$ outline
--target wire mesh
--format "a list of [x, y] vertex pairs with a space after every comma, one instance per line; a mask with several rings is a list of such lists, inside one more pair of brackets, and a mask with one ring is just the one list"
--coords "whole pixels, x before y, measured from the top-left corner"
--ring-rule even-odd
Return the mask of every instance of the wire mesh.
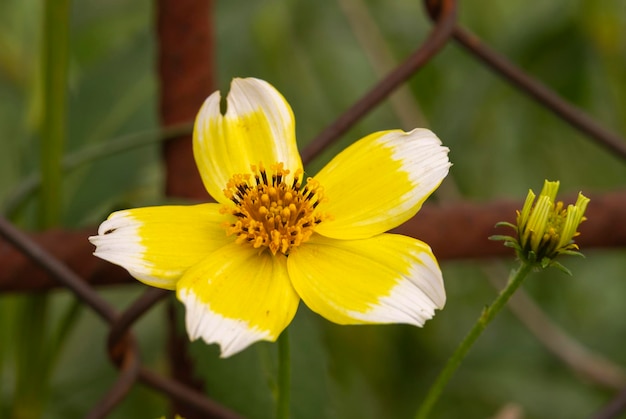
[[[107, 347], [111, 362], [119, 369], [118, 378], [86, 417], [103, 418], [120, 403], [135, 384], [140, 382], [163, 393], [179, 406], [184, 406], [201, 417], [222, 418], [238, 418], [238, 414], [211, 400], [196, 387], [158, 375], [142, 366], [139, 348], [131, 330], [134, 323], [169, 294], [160, 289], [149, 289], [123, 312], [118, 312], [96, 292], [96, 285], [130, 281], [126, 272], [89, 256], [91, 249], [85, 238], [91, 231], [66, 232], [56, 231], [33, 236], [18, 230], [5, 219], [0, 217], [0, 234], [14, 249], [2, 244], [0, 255], [5, 270], [0, 279], [0, 292], [35, 292], [61, 286], [71, 290], [80, 301], [100, 317], [109, 331]], [[458, 42], [471, 55], [515, 86], [520, 93], [527, 95], [619, 158], [626, 159], [626, 140], [606, 129], [490, 48], [478, 38], [456, 22], [457, 2], [452, 0], [425, 0], [425, 7], [434, 24], [430, 34], [403, 63], [399, 65], [310, 142], [302, 154], [305, 163], [310, 162], [430, 61], [449, 42]], [[190, 121], [213, 84], [213, 67], [210, 58], [199, 60], [196, 51], [200, 49], [211, 50], [213, 41], [210, 22], [211, 3], [203, 0], [159, 0], [157, 22], [159, 45], [159, 71], [162, 89], [161, 115], [164, 126]], [[418, 225], [411, 220], [395, 230], [399, 233], [426, 238], [441, 259], [501, 255], [505, 250], [500, 246], [482, 241], [492, 232], [493, 221], [510, 218], [518, 203], [498, 202], [487, 205], [458, 204], [448, 208], [424, 209], [420, 214], [421, 219], [429, 220]], [[593, 196], [594, 208], [590, 209], [590, 222], [584, 225], [582, 245], [586, 247], [623, 247], [626, 243], [626, 192]], [[167, 195], [206, 199], [206, 194], [196, 173], [189, 173], [192, 158], [190, 137], [186, 135], [167, 142], [163, 149], [167, 172], [166, 191]], [[617, 393], [613, 401], [595, 415], [598, 419], [616, 417], [626, 411], [626, 389]], [[463, 226], [466, 241], [457, 241], [457, 246], [438, 244], [438, 237], [450, 237], [441, 227], [454, 231], [459, 225]], [[62, 251], [53, 244], [60, 238], [67, 244]], [[185, 34], [177, 30], [182, 23], [186, 29]], [[429, 226], [438, 226], [436, 231], [429, 230]], [[31, 261], [43, 271], [37, 272]], [[182, 71], [187, 77], [177, 77]]]

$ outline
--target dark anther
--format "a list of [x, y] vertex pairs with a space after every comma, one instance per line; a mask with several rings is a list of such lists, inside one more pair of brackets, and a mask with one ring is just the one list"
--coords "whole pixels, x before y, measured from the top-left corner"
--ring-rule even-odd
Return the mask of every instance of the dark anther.
[[244, 187], [248, 185], [241, 184], [238, 184], [237, 186], [237, 190], [243, 195], [245, 195], [247, 191], [246, 187]]
[[239, 218], [244, 218], [245, 216], [246, 215], [241, 212], [235, 212], [233, 215]]
[[268, 185], [268, 181], [266, 173], [263, 169], [260, 173], [263, 180], [263, 183], [266, 185]]

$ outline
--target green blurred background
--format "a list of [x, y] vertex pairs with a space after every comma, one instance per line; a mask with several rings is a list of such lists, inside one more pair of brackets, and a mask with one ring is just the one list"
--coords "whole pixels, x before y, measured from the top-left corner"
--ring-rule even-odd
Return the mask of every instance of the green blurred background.
[[[626, 165], [508, 85], [451, 43], [407, 83], [404, 91], [370, 114], [307, 169], [313, 174], [339, 149], [370, 132], [393, 128], [430, 127], [451, 150], [452, 171], [433, 200], [486, 202], [498, 198], [524, 199], [529, 187], [539, 191], [545, 178], [561, 181], [562, 193], [613, 191], [626, 186]], [[253, 76], [269, 80], [288, 99], [296, 115], [298, 140], [301, 148], [379, 79], [386, 66], [403, 60], [422, 42], [431, 27], [419, 1], [344, 0], [312, 2], [290, 0], [228, 1], [215, 1], [216, 63], [219, 87], [225, 92], [233, 76]], [[291, 330], [293, 365], [293, 418], [411, 418], [441, 366], [496, 292], [488, 277], [504, 279], [514, 256], [505, 261], [442, 261], [449, 302], [422, 330], [403, 325], [346, 327], [333, 325], [301, 306]], [[465, 0], [460, 4], [459, 21], [520, 66], [606, 126], [620, 133], [626, 133], [626, 3], [621, 1], [553, 0], [546, 2]], [[75, 0], [71, 3], [66, 132], [62, 153], [70, 159], [93, 147], [104, 147], [132, 133], [159, 133], [154, 2], [129, 0]], [[612, 392], [577, 374], [546, 349], [510, 312], [505, 311], [479, 340], [435, 407], [433, 418], [492, 418], [506, 406], [518, 407], [527, 418], [585, 418], [611, 399]], [[39, 171], [42, 136], [42, 44], [45, 1], [5, 0], [0, 3], [0, 207], [21, 227], [31, 231], [43, 227], [37, 215], [42, 203], [37, 192], [21, 195], [30, 177]], [[626, 361], [625, 250], [583, 250], [588, 258], [562, 260], [574, 274], [571, 278], [554, 269], [532, 276], [524, 287], [558, 326], [581, 344], [624, 368]], [[69, 228], [99, 224], [112, 209], [163, 203], [163, 173], [158, 141], [132, 150], [93, 159], [63, 174], [59, 224]], [[52, 331], [71, 313], [58, 353], [54, 358], [43, 418], [80, 418], [105, 392], [117, 376], [105, 353], [106, 326], [87, 309], [74, 308], [71, 293], [56, 290], [49, 298], [45, 320]], [[217, 348], [194, 342], [191, 347], [198, 373], [213, 398], [250, 418], [272, 418], [277, 345], [262, 342], [229, 359], [219, 360]], [[28, 296], [3, 294], [0, 298], [0, 417], [18, 417], [13, 409], [23, 345], [36, 345], [38, 332], [23, 318]], [[145, 364], [158, 371], [167, 372], [165, 303], [159, 305], [135, 326]], [[112, 418], [153, 418], [169, 412], [165, 398], [139, 384], [113, 413]], [[103, 296], [121, 310], [146, 289], [140, 283], [100, 289]]]

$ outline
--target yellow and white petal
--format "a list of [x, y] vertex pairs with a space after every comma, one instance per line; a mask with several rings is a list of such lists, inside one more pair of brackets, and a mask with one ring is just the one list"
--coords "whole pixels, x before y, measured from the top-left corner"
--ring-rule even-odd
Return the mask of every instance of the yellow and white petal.
[[406, 236], [391, 234], [383, 234], [369, 239], [355, 240], [336, 240], [316, 235], [307, 243], [295, 249], [288, 257], [288, 270], [293, 286], [309, 308], [331, 321], [340, 324], [384, 323], [404, 323], [420, 326], [434, 315], [435, 309], [443, 308], [446, 297], [440, 268], [428, 245], [418, 240]]
[[397, 226], [414, 216], [428, 196], [436, 189], [448, 173], [450, 163], [447, 156], [449, 149], [443, 146], [434, 133], [425, 129], [416, 129], [408, 133], [398, 130], [374, 133], [353, 144], [339, 154], [314, 177], [324, 188], [325, 201], [319, 205], [319, 211], [330, 214], [332, 219], [326, 220], [316, 227], [316, 232], [325, 236], [340, 239], [360, 239], [374, 236]]
[[244, 349], [258, 340], [275, 341], [292, 320], [296, 312], [299, 299], [289, 280], [286, 264], [286, 257], [280, 255], [275, 257], [266, 251], [260, 253], [258, 249], [237, 244], [230, 244], [216, 251], [203, 261], [188, 270], [177, 285], [177, 297], [186, 306], [186, 326], [190, 339], [202, 338], [207, 344], [216, 343], [220, 345], [222, 357], [228, 357]]
[[149, 285], [167, 289], [175, 289], [176, 283], [188, 268], [197, 263], [222, 246], [233, 241], [232, 237], [228, 237], [222, 224], [230, 218], [220, 212], [220, 204], [204, 204], [192, 206], [170, 206], [148, 207], [114, 212], [100, 225], [97, 236], [93, 236], [88, 239], [97, 247], [93, 255], [126, 268], [132, 276]]
[[250, 167], [262, 163], [267, 170], [275, 163], [284, 163], [284, 168], [290, 170], [292, 174], [302, 166], [295, 139], [295, 123], [293, 113], [288, 103], [280, 93], [267, 82], [253, 78], [235, 78], [232, 82], [230, 91], [227, 97], [227, 107], [224, 116], [220, 110], [220, 92], [216, 91], [206, 99], [197, 116], [193, 136], [193, 146], [195, 159], [205, 186], [213, 198], [222, 203], [230, 202], [222, 193], [229, 179], [235, 174], [250, 173]]

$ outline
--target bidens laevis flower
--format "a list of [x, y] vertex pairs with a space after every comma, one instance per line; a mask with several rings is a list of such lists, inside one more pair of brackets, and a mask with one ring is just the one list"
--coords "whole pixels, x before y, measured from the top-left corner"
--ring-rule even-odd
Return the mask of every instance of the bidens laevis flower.
[[313, 178], [305, 178], [295, 139], [295, 125], [292, 110], [281, 94], [265, 81], [249, 78], [233, 80], [224, 116], [220, 111], [220, 92], [213, 93], [201, 107], [195, 123], [193, 139], [194, 156], [206, 189], [217, 202], [197, 205], [149, 207], [115, 212], [101, 224], [97, 236], [91, 237], [96, 256], [124, 267], [137, 279], [151, 286], [175, 290], [178, 298], [186, 307], [186, 325], [190, 338], [220, 344], [222, 357], [227, 357], [260, 340], [275, 341], [295, 315], [300, 299], [321, 316], [339, 324], [404, 323], [420, 326], [445, 304], [445, 293], [440, 268], [427, 244], [406, 236], [384, 233], [412, 217], [449, 172], [448, 149], [427, 129], [417, 129], [407, 133], [397, 130], [372, 133], [341, 152]]

